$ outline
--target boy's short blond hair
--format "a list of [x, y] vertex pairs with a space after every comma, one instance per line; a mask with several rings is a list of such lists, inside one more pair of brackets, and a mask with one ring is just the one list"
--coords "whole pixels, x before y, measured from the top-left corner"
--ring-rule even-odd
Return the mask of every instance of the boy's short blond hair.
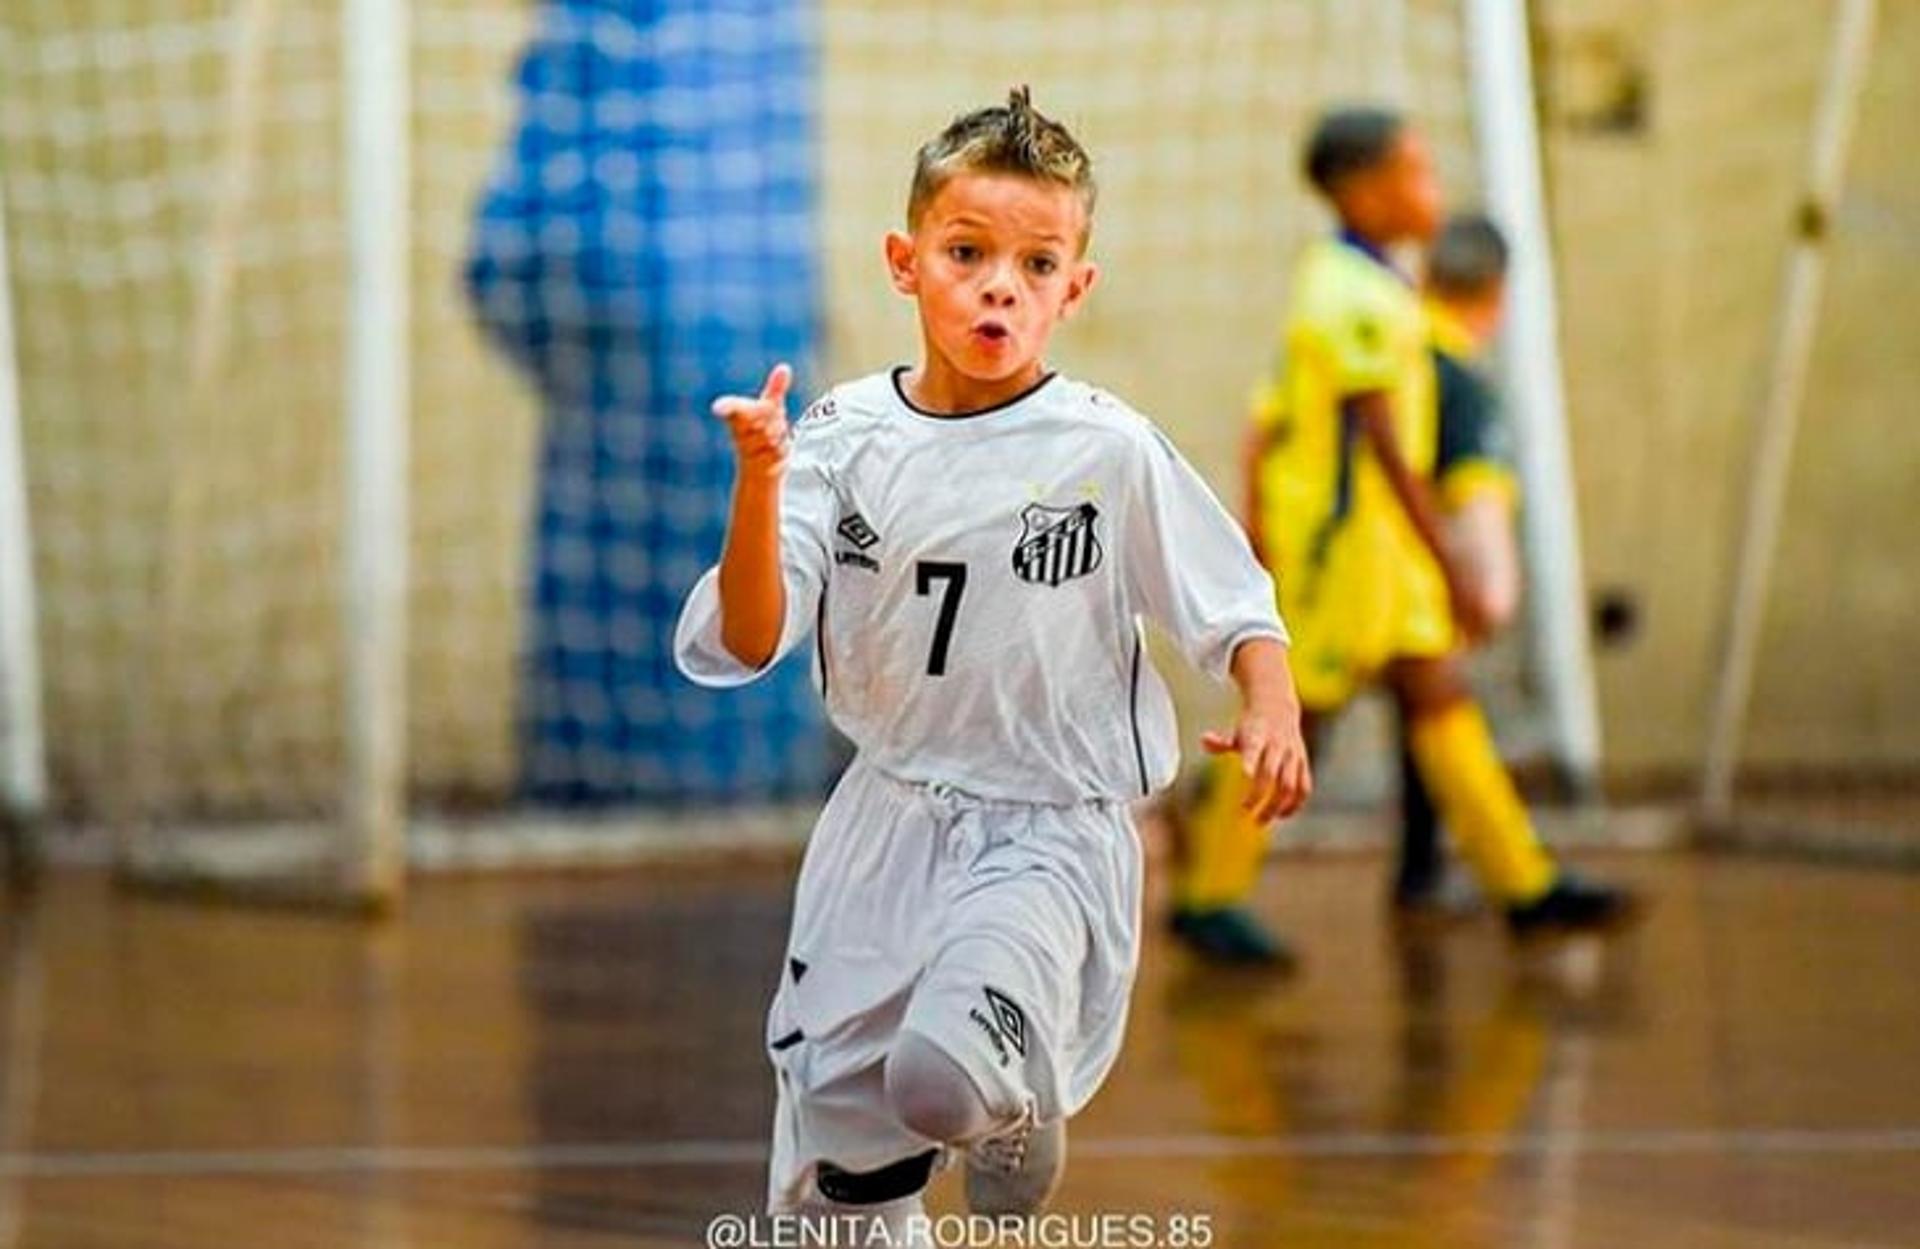
[[1083, 249], [1090, 231], [1097, 191], [1090, 156], [1065, 126], [1034, 109], [1028, 86], [1012, 88], [1005, 105], [979, 109], [958, 117], [918, 150], [907, 212], [908, 228], [916, 228], [927, 206], [950, 179], [959, 174], [1009, 174], [1069, 188], [1080, 198], [1086, 216], [1080, 243]]

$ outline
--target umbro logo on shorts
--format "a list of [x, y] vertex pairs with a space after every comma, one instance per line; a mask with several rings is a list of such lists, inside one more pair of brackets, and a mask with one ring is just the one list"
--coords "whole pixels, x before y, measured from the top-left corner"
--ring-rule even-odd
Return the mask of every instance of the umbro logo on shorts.
[[1025, 1017], [1020, 1008], [1003, 994], [991, 987], [984, 987], [984, 991], [995, 1025], [1007, 1044], [1023, 1057], [1027, 1055], [1027, 1034]]
[[1022, 511], [1023, 532], [1013, 552], [1013, 572], [1024, 581], [1052, 586], [1089, 574], [1100, 566], [1102, 553], [1095, 526], [1099, 513], [1090, 501], [1070, 508], [1052, 508], [1033, 503]]
[[993, 1049], [1000, 1066], [1007, 1067], [1011, 1062], [1010, 1050], [1025, 1058], [1027, 1051], [1027, 1031], [1025, 1017], [1020, 1008], [1002, 993], [990, 987], [983, 987], [987, 1006], [984, 1011], [977, 1006], [969, 1009], [968, 1018], [982, 1030]]

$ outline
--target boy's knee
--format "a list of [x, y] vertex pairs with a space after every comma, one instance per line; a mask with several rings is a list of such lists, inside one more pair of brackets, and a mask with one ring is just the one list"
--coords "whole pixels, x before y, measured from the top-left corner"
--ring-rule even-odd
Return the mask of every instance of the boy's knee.
[[1458, 663], [1452, 656], [1439, 657], [1398, 660], [1389, 667], [1388, 679], [1404, 714], [1415, 717], [1443, 713], [1471, 696]]
[[983, 1134], [995, 1124], [993, 1114], [970, 1076], [944, 1049], [915, 1031], [903, 1030], [893, 1045], [885, 1065], [885, 1088], [888, 1102], [901, 1123], [914, 1133], [932, 1140], [951, 1143], [968, 1140]]

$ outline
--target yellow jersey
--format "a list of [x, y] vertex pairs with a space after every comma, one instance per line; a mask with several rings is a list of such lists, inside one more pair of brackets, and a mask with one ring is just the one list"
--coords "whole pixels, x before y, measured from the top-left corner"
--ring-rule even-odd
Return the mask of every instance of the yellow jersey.
[[1266, 448], [1257, 467], [1262, 515], [1256, 519], [1279, 590], [1280, 608], [1294, 638], [1289, 661], [1303, 704], [1314, 711], [1334, 710], [1395, 657], [1444, 655], [1455, 643], [1444, 580], [1363, 436], [1344, 421], [1341, 404], [1352, 396], [1380, 391], [1388, 398], [1395, 441], [1413, 473], [1431, 476], [1437, 448], [1436, 383], [1430, 329], [1421, 300], [1405, 279], [1354, 241], [1330, 238], [1311, 243], [1299, 261], [1277, 363], [1254, 396], [1253, 417]]
[[1419, 296], [1404, 278], [1352, 240], [1330, 236], [1307, 246], [1296, 271], [1275, 369], [1256, 389], [1252, 416], [1267, 448], [1259, 470], [1263, 515], [1257, 519], [1269, 550], [1283, 569], [1311, 556], [1314, 543], [1324, 543], [1332, 528], [1361, 513], [1377, 525], [1401, 514], [1390, 484], [1369, 450], [1344, 427], [1341, 402], [1360, 393], [1385, 392], [1390, 404], [1397, 443], [1413, 472], [1430, 475], [1437, 443], [1434, 376], [1429, 325]]

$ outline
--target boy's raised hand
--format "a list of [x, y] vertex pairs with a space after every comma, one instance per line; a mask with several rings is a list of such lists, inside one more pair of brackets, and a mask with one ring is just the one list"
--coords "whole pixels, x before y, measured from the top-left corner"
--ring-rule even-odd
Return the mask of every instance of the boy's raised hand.
[[1260, 825], [1291, 816], [1303, 806], [1313, 790], [1308, 753], [1296, 715], [1265, 716], [1250, 709], [1242, 714], [1230, 734], [1211, 730], [1202, 733], [1202, 747], [1212, 754], [1238, 753], [1249, 786], [1244, 808]]
[[722, 396], [712, 403], [712, 412], [727, 422], [740, 460], [743, 475], [756, 474], [776, 478], [783, 470], [789, 451], [791, 437], [784, 404], [794, 376], [791, 367], [783, 361], [769, 372], [758, 397]]

